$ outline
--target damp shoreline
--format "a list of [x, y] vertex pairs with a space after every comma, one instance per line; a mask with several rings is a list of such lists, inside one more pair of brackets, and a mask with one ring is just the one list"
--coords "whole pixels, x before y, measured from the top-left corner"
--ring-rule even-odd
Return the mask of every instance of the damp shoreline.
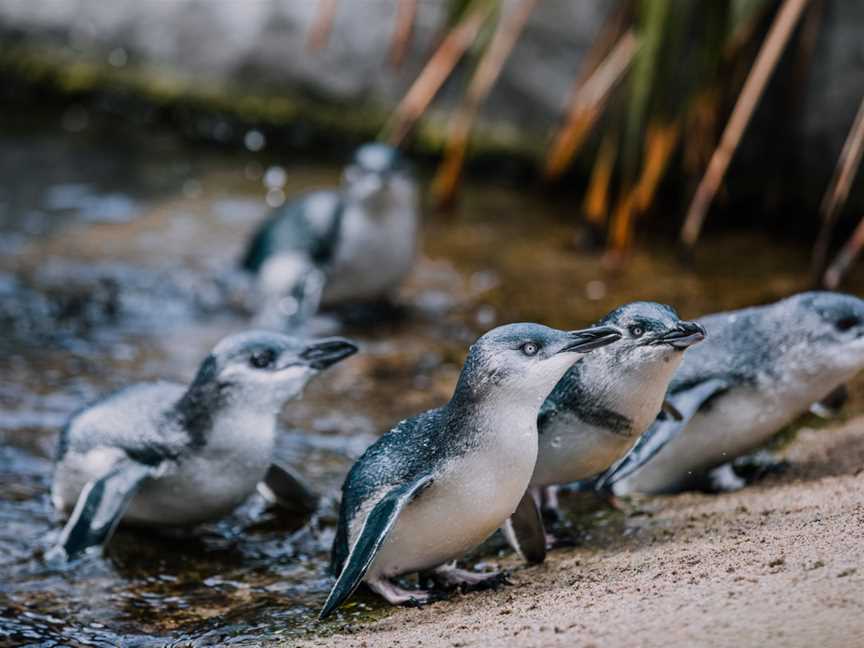
[[[315, 321], [316, 331], [336, 332], [359, 340], [363, 351], [310, 386], [303, 400], [287, 404], [280, 418], [277, 456], [325, 497], [315, 527], [302, 534], [255, 498], [224, 520], [175, 535], [121, 529], [106, 554], [58, 571], [45, 567], [40, 554], [61, 529], [48, 500], [56, 434], [68, 415], [100, 395], [131, 382], [156, 379], [189, 381], [208, 350], [222, 336], [248, 327], [248, 317], [228, 288], [245, 239], [268, 211], [268, 170], [281, 168], [281, 195], [338, 182], [339, 166], [298, 156], [267, 157], [188, 147], [170, 132], [134, 133], [125, 147], [90, 129], [70, 134], [60, 113], [33, 130], [1, 131], [0, 220], [4, 232], [0, 262], [0, 352], [6, 361], [0, 377], [0, 623], [0, 645], [294, 645], [295, 641], [353, 642], [449, 645], [515, 637], [516, 645], [600, 643], [651, 645], [634, 623], [653, 629], [655, 616], [679, 603], [695, 616], [700, 595], [713, 602], [741, 577], [731, 601], [756, 601], [780, 620], [790, 615], [778, 586], [765, 595], [746, 578], [792, 587], [801, 570], [789, 568], [779, 580], [768, 578], [772, 552], [783, 551], [787, 565], [824, 562], [818, 573], [845, 588], [861, 575], [840, 576], [847, 553], [816, 555], [811, 536], [794, 529], [824, 529], [826, 542], [858, 537], [847, 521], [861, 514], [846, 497], [862, 478], [841, 471], [798, 483], [794, 473], [735, 495], [712, 498], [695, 495], [647, 501], [648, 514], [631, 517], [574, 509], [572, 521], [584, 544], [554, 553], [546, 567], [523, 569], [495, 539], [470, 557], [469, 564], [500, 563], [513, 570], [514, 587], [462, 596], [419, 610], [392, 609], [366, 593], [324, 625], [313, 620], [332, 582], [325, 566], [335, 523], [336, 493], [351, 462], [391, 424], [449, 399], [468, 345], [483, 331], [508, 321], [538, 321], [564, 328], [584, 327], [624, 301], [647, 299], [673, 304], [684, 318], [776, 299], [807, 287], [808, 250], [751, 232], [731, 232], [706, 239], [694, 264], [682, 265], [664, 244], [637, 247], [628, 265], [615, 274], [604, 269], [599, 255], [574, 245], [572, 206], [538, 192], [469, 181], [452, 216], [425, 215], [421, 258], [401, 294], [397, 318], [381, 319], [374, 314], [328, 313]], [[712, 537], [754, 548], [753, 562], [733, 563], [735, 577], [712, 551]], [[814, 453], [826, 451], [838, 434], [849, 434], [851, 458], [857, 456], [863, 424], [856, 418], [843, 429], [819, 429]], [[717, 576], [716, 592], [707, 577], [678, 592], [690, 550], [700, 555], [698, 572]], [[825, 620], [848, 605], [842, 587], [835, 599], [819, 588]], [[639, 598], [653, 587], [639, 566], [645, 555], [657, 569], [657, 596]], [[817, 523], [818, 506], [794, 504], [823, 496], [835, 518]], [[864, 387], [855, 382], [847, 415], [864, 413]], [[848, 290], [864, 293], [863, 277], [854, 275]], [[752, 512], [738, 519], [734, 512], [739, 505]], [[760, 507], [779, 511], [763, 519]], [[633, 581], [618, 574], [633, 568]]]

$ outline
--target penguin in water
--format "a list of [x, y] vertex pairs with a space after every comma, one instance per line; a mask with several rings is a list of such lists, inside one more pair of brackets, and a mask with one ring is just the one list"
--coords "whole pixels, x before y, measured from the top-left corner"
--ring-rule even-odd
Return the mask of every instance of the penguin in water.
[[331, 568], [338, 577], [318, 617], [322, 620], [342, 604], [362, 581], [392, 604], [429, 601], [430, 592], [398, 588], [390, 579], [408, 573], [431, 570], [448, 584], [477, 584], [500, 577], [495, 573], [479, 574], [444, 565], [485, 540], [512, 514], [529, 483], [537, 453], [537, 413], [542, 402], [567, 369], [585, 353], [617, 341], [622, 335], [616, 328], [606, 326], [570, 332], [524, 323], [501, 326], [483, 335], [471, 346], [452, 398], [443, 406], [404, 420], [370, 446], [351, 469], [343, 485], [339, 523], [333, 547]]
[[395, 148], [379, 143], [364, 144], [356, 151], [353, 161], [345, 170], [341, 188], [306, 193], [274, 210], [252, 238], [241, 263], [243, 269], [255, 275], [260, 304], [257, 320], [261, 325], [274, 328], [296, 327], [315, 313], [319, 306], [351, 302], [371, 302], [391, 299], [414, 264], [419, 217], [418, 191], [410, 169]]
[[290, 473], [273, 462], [277, 415], [284, 402], [300, 395], [307, 382], [319, 372], [355, 353], [358, 347], [345, 339], [331, 338], [306, 343], [279, 333], [252, 331], [229, 336], [215, 345], [189, 386], [168, 382], [147, 382], [126, 387], [73, 415], [60, 436], [51, 498], [56, 509], [70, 516], [49, 558], [70, 558], [107, 542], [119, 522], [155, 526], [188, 526], [224, 516], [241, 504], [261, 484], [262, 494], [279, 503], [309, 515], [315, 509], [318, 499]]
[[682, 413], [682, 420], [657, 420], [630, 453], [592, 484], [595, 488], [619, 494], [639, 493], [659, 494], [706, 486], [714, 490], [733, 490], [746, 485], [728, 463], [764, 445], [772, 436], [819, 401], [842, 393], [842, 386], [864, 368], [864, 301], [854, 296], [828, 292], [801, 293], [769, 305], [710, 315], [698, 320], [708, 332], [708, 340], [688, 353], [671, 383], [667, 398]]
[[511, 544], [531, 563], [543, 562], [546, 547], [545, 534], [531, 537], [525, 535], [543, 533], [542, 524], [537, 524], [538, 515], [534, 512], [535, 500], [544, 495], [544, 514], [557, 514], [557, 486], [588, 478], [605, 470], [627, 453], [660, 413], [668, 385], [683, 359], [685, 350], [704, 339], [705, 331], [698, 323], [681, 320], [673, 307], [652, 302], [636, 302], [621, 306], [602, 319], [597, 325], [613, 326], [622, 331], [622, 338], [618, 343], [596, 351], [572, 367], [557, 384], [543, 404], [538, 417], [539, 445], [537, 461], [531, 481], [531, 487], [517, 510], [517, 517], [505, 526], [504, 532]]

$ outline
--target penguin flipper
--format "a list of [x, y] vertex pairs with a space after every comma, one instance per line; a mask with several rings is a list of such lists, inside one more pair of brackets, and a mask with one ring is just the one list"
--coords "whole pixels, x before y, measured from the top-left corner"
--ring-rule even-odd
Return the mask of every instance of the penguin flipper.
[[268, 500], [290, 511], [303, 515], [309, 515], [317, 509], [318, 503], [318, 496], [308, 489], [304, 483], [287, 469], [276, 463], [272, 463], [268, 469], [264, 479], [258, 486], [259, 492]]
[[714, 378], [698, 383], [685, 390], [678, 391], [668, 399], [670, 403], [681, 417], [671, 417], [664, 420], [658, 419], [651, 426], [640, 438], [631, 451], [593, 482], [596, 490], [608, 490], [617, 482], [627, 477], [647, 463], [666, 445], [673, 440], [686, 428], [690, 421], [707, 401], [728, 388], [727, 382], [720, 378]]
[[433, 479], [431, 475], [424, 475], [418, 479], [395, 487], [382, 497], [367, 515], [357, 540], [350, 551], [340, 574], [317, 619], [323, 620], [343, 603], [358, 587], [381, 546], [395, 523], [399, 514], [409, 502], [431, 483]]
[[61, 557], [66, 560], [71, 559], [93, 547], [104, 546], [111, 538], [130, 501], [142, 484], [144, 480], [157, 474], [158, 466], [147, 465], [131, 459], [127, 459], [114, 465], [106, 475], [88, 482], [81, 491], [75, 507], [61, 534], [57, 544], [46, 556], [50, 558]]
[[542, 516], [536, 504], [533, 495], [529, 489], [523, 496], [513, 514], [504, 524], [502, 531], [511, 547], [529, 564], [541, 564], [546, 558], [546, 537]]

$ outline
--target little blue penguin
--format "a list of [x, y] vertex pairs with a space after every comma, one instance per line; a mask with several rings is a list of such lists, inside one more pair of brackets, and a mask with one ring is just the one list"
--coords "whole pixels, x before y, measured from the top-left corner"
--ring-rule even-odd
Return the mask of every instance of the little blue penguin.
[[445, 405], [404, 420], [370, 446], [351, 469], [343, 485], [339, 523], [333, 547], [331, 568], [338, 578], [318, 618], [324, 618], [345, 601], [362, 581], [392, 604], [428, 601], [430, 592], [401, 589], [389, 579], [408, 573], [431, 570], [449, 584], [477, 584], [499, 575], [468, 572], [444, 565], [485, 540], [512, 514], [528, 486], [537, 456], [537, 414], [543, 401], [567, 369], [585, 353], [620, 339], [621, 333], [609, 326], [566, 332], [535, 324], [522, 323], [502, 326], [485, 333], [471, 347], [451, 400]]
[[708, 332], [707, 341], [690, 351], [671, 382], [667, 398], [683, 416], [680, 420], [658, 419], [627, 456], [609, 470], [595, 485], [616, 493], [669, 493], [707, 483], [722, 491], [743, 487], [741, 479], [726, 480], [733, 476], [729, 462], [762, 446], [777, 432], [823, 398], [836, 394], [839, 388], [864, 368], [864, 301], [854, 296], [828, 292], [805, 292], [769, 305], [709, 315], [699, 320]]
[[413, 266], [419, 222], [418, 190], [409, 167], [395, 148], [378, 143], [360, 146], [344, 173], [342, 187], [331, 190], [318, 190], [303, 194], [274, 210], [254, 235], [241, 262], [242, 268], [256, 275], [259, 304], [257, 321], [263, 325], [276, 328], [295, 327], [315, 313], [319, 306], [351, 302], [370, 302], [390, 299]]
[[[623, 336], [619, 342], [591, 353], [567, 372], [542, 405], [538, 419], [539, 445], [537, 462], [531, 481], [532, 488], [519, 508], [520, 515], [532, 507], [540, 489], [546, 487], [546, 509], [557, 510], [556, 486], [588, 478], [605, 470], [627, 453], [660, 413], [668, 385], [683, 359], [685, 350], [704, 339], [705, 331], [698, 323], [681, 320], [674, 309], [666, 305], [650, 302], [636, 302], [620, 306], [597, 324], [619, 328]], [[515, 523], [513, 528], [504, 527], [505, 534], [517, 550], [531, 562], [541, 562], [545, 556], [544, 537], [527, 538]], [[533, 532], [542, 530], [535, 527], [527, 527]]]
[[262, 493], [285, 505], [308, 514], [314, 510], [317, 498], [283, 468], [273, 462], [277, 415], [284, 402], [300, 395], [307, 382], [316, 374], [356, 352], [355, 344], [337, 337], [307, 343], [279, 333], [252, 331], [232, 335], [219, 342], [203, 362], [190, 386], [165, 381], [141, 383], [124, 388], [73, 415], [60, 436], [51, 498], [57, 511], [71, 514], [51, 555], [62, 560], [107, 543], [121, 518], [125, 523], [158, 526], [187, 526], [218, 518], [234, 510], [262, 483]]

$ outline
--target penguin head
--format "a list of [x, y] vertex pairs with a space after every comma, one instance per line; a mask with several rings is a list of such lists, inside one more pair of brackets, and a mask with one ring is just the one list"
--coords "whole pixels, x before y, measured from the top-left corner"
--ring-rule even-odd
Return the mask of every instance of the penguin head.
[[284, 402], [299, 395], [312, 376], [357, 352], [357, 346], [346, 339], [334, 338], [306, 341], [290, 336], [268, 331], [250, 331], [229, 336], [220, 341], [202, 364], [190, 390], [200, 393], [209, 393], [257, 407], [277, 409]]
[[376, 196], [380, 196], [383, 189], [387, 188], [393, 183], [405, 178], [410, 175], [409, 167], [397, 149], [385, 144], [372, 142], [362, 145], [355, 153], [352, 161], [345, 169], [343, 178], [345, 190], [350, 200], [363, 202], [373, 200]]
[[837, 381], [847, 380], [864, 368], [864, 300], [849, 294], [821, 291], [815, 291], [798, 294], [779, 302], [775, 310], [776, 324], [773, 329], [781, 341], [782, 355], [785, 359], [785, 369], [811, 377], [817, 377]]
[[456, 393], [474, 399], [489, 397], [501, 397], [510, 402], [528, 402], [539, 406], [566, 371], [586, 353], [615, 342], [621, 338], [621, 333], [616, 327], [600, 326], [574, 331], [564, 331], [533, 323], [516, 323], [495, 328], [480, 337], [469, 350]]
[[621, 306], [609, 313], [597, 324], [617, 327], [622, 333], [622, 338], [618, 343], [592, 356], [590, 364], [595, 365], [604, 361], [616, 372], [626, 371], [638, 375], [640, 379], [660, 378], [663, 373], [668, 381], [682, 360], [685, 350], [703, 340], [706, 335], [705, 329], [697, 322], [681, 320], [676, 311], [670, 306], [653, 302], [633, 302]]

